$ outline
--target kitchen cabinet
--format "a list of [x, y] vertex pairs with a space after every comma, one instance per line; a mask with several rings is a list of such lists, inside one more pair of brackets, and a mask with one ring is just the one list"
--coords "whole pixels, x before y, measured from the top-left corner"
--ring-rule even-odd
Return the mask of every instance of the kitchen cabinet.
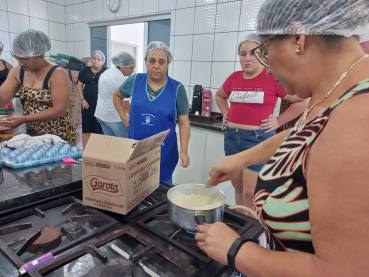
[[[208, 179], [208, 172], [220, 158], [224, 157], [224, 133], [191, 126], [191, 134], [188, 151], [190, 159], [190, 166], [187, 168], [180, 167], [180, 161], [178, 164], [173, 175], [173, 181], [175, 184], [196, 183], [205, 184]], [[222, 191], [226, 196], [226, 203], [229, 205], [234, 205], [235, 203], [233, 186], [230, 181], [228, 181], [218, 185], [216, 188]], [[179, 143], [179, 139], [178, 126], [177, 131], [178, 145]]]
[[[173, 182], [177, 184], [192, 183], [196, 183], [200, 184], [203, 183], [204, 170], [205, 162], [206, 138], [206, 134], [199, 128], [191, 128], [191, 137], [189, 142], [188, 153], [190, 160], [190, 164], [188, 168], [184, 168], [180, 166], [180, 159], [179, 161], [173, 175]], [[177, 134], [178, 148], [180, 151], [180, 146], [179, 131], [177, 126]]]
[[[223, 133], [207, 131], [207, 139], [206, 154], [205, 161], [204, 180], [204, 184], [209, 178], [209, 172], [211, 168], [215, 165], [218, 160], [225, 156], [224, 151], [224, 137]], [[217, 185], [216, 188], [223, 192], [226, 197], [226, 203], [229, 205], [235, 205], [235, 196], [234, 198], [235, 193], [234, 189], [230, 181], [228, 181]]]

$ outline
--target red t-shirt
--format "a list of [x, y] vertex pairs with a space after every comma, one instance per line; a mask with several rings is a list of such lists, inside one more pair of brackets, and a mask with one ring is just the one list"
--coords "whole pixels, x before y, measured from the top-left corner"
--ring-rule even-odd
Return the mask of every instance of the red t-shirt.
[[223, 88], [225, 92], [229, 97], [229, 100], [231, 104], [228, 114], [228, 120], [233, 123], [258, 126], [262, 123], [260, 120], [267, 119], [269, 115], [273, 113], [276, 103], [278, 97], [283, 98], [286, 96], [284, 89], [277, 83], [274, 77], [266, 74], [266, 68], [264, 71], [256, 77], [252, 79], [244, 79], [243, 75], [243, 71], [238, 71], [231, 74], [223, 84]]

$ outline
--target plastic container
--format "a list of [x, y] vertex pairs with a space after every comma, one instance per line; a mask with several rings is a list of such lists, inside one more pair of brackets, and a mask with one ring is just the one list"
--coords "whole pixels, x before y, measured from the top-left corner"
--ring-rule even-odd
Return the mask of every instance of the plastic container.
[[205, 117], [210, 117], [210, 112], [209, 107], [207, 107], [205, 113]]
[[212, 97], [212, 92], [209, 90], [205, 90], [203, 91], [202, 102], [202, 111], [201, 115], [204, 116], [207, 111], [209, 111], [209, 118], [211, 115]]
[[16, 168], [22, 168], [37, 165], [63, 160], [63, 158], [76, 158], [82, 156], [83, 151], [76, 147], [72, 147], [71, 145], [60, 142], [55, 145], [47, 144], [41, 147], [37, 146], [33, 146], [27, 149], [23, 147], [17, 149], [12, 151], [8, 148], [3, 148], [1, 155], [1, 164], [9, 167]]

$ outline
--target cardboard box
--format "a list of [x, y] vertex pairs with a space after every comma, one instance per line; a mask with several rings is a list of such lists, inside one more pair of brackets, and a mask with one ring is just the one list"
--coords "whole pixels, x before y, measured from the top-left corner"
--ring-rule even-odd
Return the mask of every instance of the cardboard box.
[[76, 83], [78, 80], [79, 71], [71, 70], [71, 76], [73, 81], [74, 82], [70, 81], [70, 97], [79, 97], [77, 88], [77, 84]]
[[14, 115], [18, 115], [23, 116], [23, 107], [21, 103], [20, 97], [15, 97], [12, 99], [14, 108], [15, 112], [14, 110]]
[[92, 66], [92, 61], [90, 57], [84, 57], [86, 58], [83, 58], [80, 60], [86, 64], [86, 66]]
[[79, 98], [80, 97], [76, 97], [70, 96], [69, 99], [69, 110], [73, 120], [73, 122], [76, 126], [76, 124], [81, 124], [82, 122], [82, 117], [81, 102]]
[[82, 133], [82, 124], [77, 124], [75, 125], [76, 131], [76, 139], [77, 147], [82, 150], [83, 150]]
[[[82, 172], [83, 176], [83, 204], [97, 208], [114, 212], [125, 215], [135, 207], [158, 187], [160, 182], [160, 148], [169, 130], [167, 130], [143, 140], [139, 141], [123, 138], [92, 134], [84, 151], [83, 158]], [[132, 146], [136, 145], [131, 155]]]

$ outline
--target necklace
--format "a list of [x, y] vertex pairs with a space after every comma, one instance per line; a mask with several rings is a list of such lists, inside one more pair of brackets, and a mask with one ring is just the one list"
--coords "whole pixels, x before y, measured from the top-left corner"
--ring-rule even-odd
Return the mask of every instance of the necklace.
[[332, 92], [336, 89], [348, 74], [349, 71], [358, 63], [369, 56], [369, 54], [366, 54], [352, 64], [342, 75], [335, 85], [334, 86], [322, 99], [317, 102], [311, 107], [306, 109], [300, 119], [298, 123], [298, 126], [300, 123], [305, 124], [305, 121], [308, 115], [313, 108], [322, 102], [327, 98], [329, 97]]

